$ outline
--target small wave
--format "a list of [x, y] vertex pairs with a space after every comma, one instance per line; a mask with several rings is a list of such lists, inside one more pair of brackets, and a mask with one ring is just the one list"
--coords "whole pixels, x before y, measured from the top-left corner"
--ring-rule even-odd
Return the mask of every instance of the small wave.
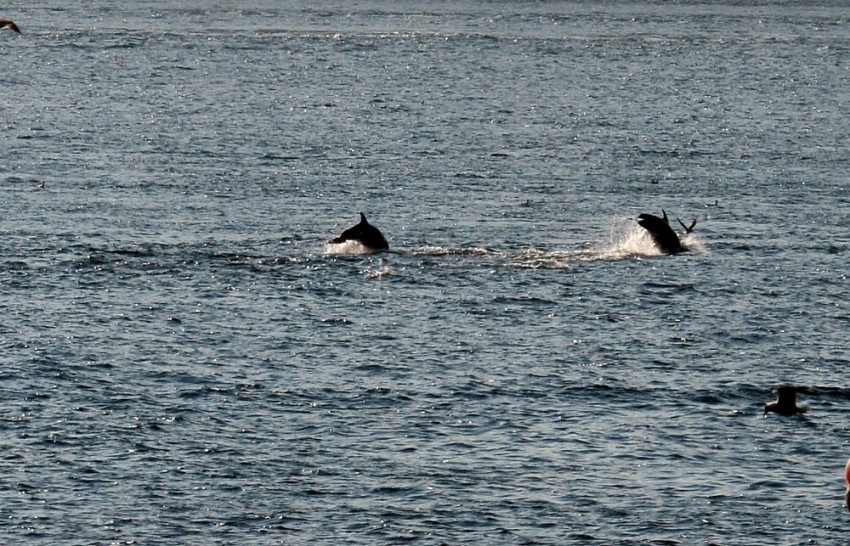
[[411, 254], [415, 256], [498, 256], [505, 253], [502, 253], [479, 247], [470, 247], [456, 248], [425, 245], [427, 246], [412, 250]]
[[[476, 257], [490, 259], [486, 264], [490, 267], [494, 266], [511, 267], [531, 269], [563, 269], [569, 267], [569, 261], [574, 259], [575, 253], [558, 251], [550, 252], [533, 249], [518, 251], [496, 251], [480, 247], [467, 247], [457, 248], [434, 246], [426, 246], [410, 251], [413, 256], [450, 257]], [[492, 260], [499, 262], [494, 264]]]
[[517, 255], [516, 262], [511, 266], [522, 269], [569, 269], [571, 261], [575, 261], [575, 253], [569, 252], [543, 252], [533, 249]]
[[388, 277], [390, 275], [390, 271], [389, 267], [380, 267], [382, 268], [367, 270], [363, 273], [366, 278], [375, 278], [380, 279]]
[[[474, 257], [488, 259], [487, 266], [497, 265], [525, 269], [567, 269], [577, 262], [614, 261], [639, 257], [651, 257], [663, 255], [654, 244], [648, 234], [637, 225], [633, 230], [620, 234], [613, 238], [609, 244], [574, 250], [561, 250], [547, 251], [533, 248], [517, 251], [496, 251], [478, 247], [458, 248], [428, 246], [415, 249], [410, 252], [413, 256], [446, 257]], [[493, 264], [492, 259], [501, 263]], [[687, 245], [695, 244], [688, 240]]]

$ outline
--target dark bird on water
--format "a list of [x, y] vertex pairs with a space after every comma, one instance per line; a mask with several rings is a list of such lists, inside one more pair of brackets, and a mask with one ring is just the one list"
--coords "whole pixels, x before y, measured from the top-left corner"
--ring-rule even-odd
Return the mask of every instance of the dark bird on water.
[[764, 416], [771, 411], [780, 415], [790, 416], [799, 413], [804, 413], [808, 411], [808, 407], [797, 405], [797, 393], [814, 394], [813, 390], [807, 387], [802, 387], [790, 385], [782, 385], [776, 389], [777, 398], [775, 401], [767, 403], [764, 408]]
[[21, 32], [17, 25], [13, 21], [9, 20], [0, 19], [0, 29], [10, 29], [16, 32], [16, 33], [21, 34]]

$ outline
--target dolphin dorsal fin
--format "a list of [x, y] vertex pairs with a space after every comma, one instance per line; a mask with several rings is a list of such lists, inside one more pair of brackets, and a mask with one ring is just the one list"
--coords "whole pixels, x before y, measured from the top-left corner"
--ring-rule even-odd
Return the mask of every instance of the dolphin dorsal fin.
[[697, 223], [697, 218], [694, 219], [690, 226], [686, 226], [681, 220], [677, 218], [677, 220], [679, 223], [683, 228], [685, 230], [685, 234], [688, 234], [692, 232]]
[[662, 209], [663, 217], [662, 219], [669, 225], [669, 221], [667, 216], [666, 211], [663, 210], [665, 209]]
[[360, 212], [361, 222], [361, 223], [366, 224], [368, 224], [368, 222], [363, 212]]

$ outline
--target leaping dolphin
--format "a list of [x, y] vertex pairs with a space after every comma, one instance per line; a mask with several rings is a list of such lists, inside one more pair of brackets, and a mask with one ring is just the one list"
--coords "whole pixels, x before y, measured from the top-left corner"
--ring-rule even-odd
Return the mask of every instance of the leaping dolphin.
[[[674, 254], [688, 250], [681, 242], [678, 236], [670, 226], [666, 213], [662, 208], [663, 219], [651, 214], [640, 214], [636, 219], [637, 223], [649, 232], [652, 239], [657, 248], [662, 252], [666, 254]], [[697, 222], [696, 217], [689, 227], [680, 221], [682, 220], [677, 220], [687, 234], [691, 233]]]
[[16, 32], [16, 33], [21, 34], [21, 32], [17, 25], [11, 20], [0, 19], [0, 29], [8, 28]]
[[356, 241], [371, 251], [389, 250], [389, 246], [387, 241], [381, 232], [367, 221], [365, 216], [361, 211], [360, 215], [361, 219], [358, 224], [342, 232], [339, 237], [329, 240], [328, 243], [335, 244], [343, 243], [350, 240]]

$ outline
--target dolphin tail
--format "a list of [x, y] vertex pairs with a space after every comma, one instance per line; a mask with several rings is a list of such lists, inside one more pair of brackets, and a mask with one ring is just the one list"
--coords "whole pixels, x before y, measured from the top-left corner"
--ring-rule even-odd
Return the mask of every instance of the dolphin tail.
[[690, 234], [693, 230], [697, 223], [697, 218], [694, 219], [690, 226], [686, 226], [681, 220], [677, 218], [677, 220], [681, 226], [682, 226], [685, 231], [685, 234]]

